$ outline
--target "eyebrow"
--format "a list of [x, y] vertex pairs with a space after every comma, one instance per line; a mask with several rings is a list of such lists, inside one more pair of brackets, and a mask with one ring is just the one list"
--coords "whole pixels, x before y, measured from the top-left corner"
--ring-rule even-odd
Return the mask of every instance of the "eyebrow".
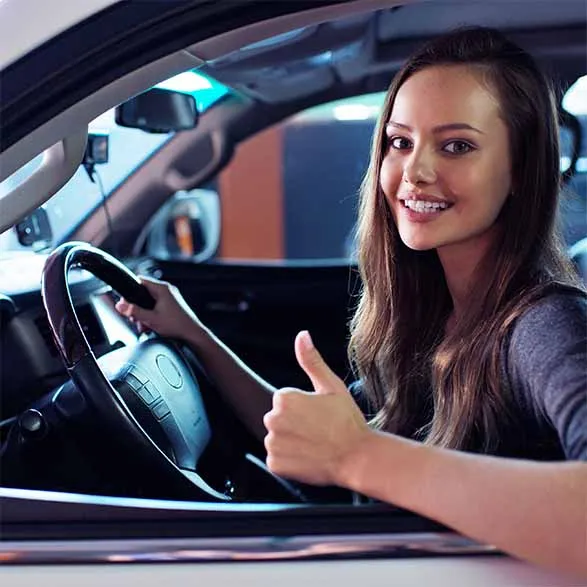
[[[440, 125], [433, 128], [433, 133], [438, 133], [451, 130], [470, 130], [476, 132], [480, 134], [484, 134], [482, 131], [468, 124], [464, 123], [450, 123], [448, 124]], [[413, 131], [412, 127], [401, 123], [389, 120], [385, 126], [392, 126], [410, 131]]]

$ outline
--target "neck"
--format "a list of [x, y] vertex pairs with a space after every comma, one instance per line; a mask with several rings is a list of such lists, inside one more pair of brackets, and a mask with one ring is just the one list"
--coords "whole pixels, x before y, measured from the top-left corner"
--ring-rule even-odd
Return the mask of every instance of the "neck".
[[475, 284], [477, 269], [490, 247], [495, 235], [495, 229], [492, 228], [482, 234], [465, 242], [448, 245], [437, 249], [437, 254], [442, 265], [446, 281], [453, 303], [452, 323], [458, 319], [465, 309], [470, 292]]

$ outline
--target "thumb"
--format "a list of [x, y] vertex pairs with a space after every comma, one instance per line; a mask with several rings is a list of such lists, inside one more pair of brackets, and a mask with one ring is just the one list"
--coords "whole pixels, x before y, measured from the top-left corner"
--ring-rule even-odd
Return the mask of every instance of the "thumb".
[[331, 370], [315, 347], [308, 331], [303, 331], [298, 333], [295, 340], [295, 352], [298, 363], [309, 377], [313, 385], [316, 392], [325, 394], [342, 392], [347, 393], [346, 387], [343, 381]]

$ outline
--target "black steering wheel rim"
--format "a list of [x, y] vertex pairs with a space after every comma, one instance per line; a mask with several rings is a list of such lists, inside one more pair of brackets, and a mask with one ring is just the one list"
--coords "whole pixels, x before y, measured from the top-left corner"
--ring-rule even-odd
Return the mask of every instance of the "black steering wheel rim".
[[114, 288], [117, 292], [130, 302], [148, 309], [154, 308], [156, 302], [147, 289], [141, 284], [136, 275], [111, 255], [84, 242], [69, 242], [57, 247], [47, 259], [42, 275], [41, 288], [43, 302], [53, 337], [66, 368], [70, 371], [84, 358], [93, 357], [92, 350], [77, 317], [69, 288], [68, 275], [70, 269], [75, 268], [85, 269]]
[[[120, 433], [128, 450], [147, 459], [150, 473], [166, 480], [169, 487], [174, 487], [175, 494], [193, 500], [195, 491], [197, 496], [220, 501], [230, 501], [232, 497], [213, 488], [196, 472], [196, 467], [199, 437], [189, 432], [203, 419], [198, 417], [186, 423], [186, 418], [202, 413], [205, 425], [209, 427], [199, 392], [194, 366], [176, 344], [163, 338], [148, 340], [137, 345], [170, 356], [175, 362], [188, 384], [184, 388], [183, 398], [173, 413], [173, 400], [161, 389], [159, 406], [167, 400], [166, 406], [175, 418], [184, 421], [176, 424], [175, 436], [182, 436], [183, 448], [181, 456], [174, 450], [172, 455], [156, 442], [129, 407], [128, 400], [136, 395], [115, 386], [105, 372], [94, 354], [78, 319], [69, 286], [68, 273], [71, 268], [84, 269], [99, 278], [130, 302], [149, 309], [154, 308], [156, 301], [133, 273], [114, 257], [84, 242], [69, 242], [58, 247], [48, 258], [44, 267], [41, 286], [43, 302], [52, 334], [68, 374], [85, 401], [97, 412], [101, 419], [110, 423], [112, 429]], [[305, 497], [287, 482], [264, 469], [272, 479], [274, 484], [296, 501], [306, 501]], [[137, 377], [136, 362], [123, 376]], [[53, 401], [59, 405], [59, 391]], [[194, 397], [188, 398], [195, 387]], [[125, 352], [124, 348], [113, 353]]]

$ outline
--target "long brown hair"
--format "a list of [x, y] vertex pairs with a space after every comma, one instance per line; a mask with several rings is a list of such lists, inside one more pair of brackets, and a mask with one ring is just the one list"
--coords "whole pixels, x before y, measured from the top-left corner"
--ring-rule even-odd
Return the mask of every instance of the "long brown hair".
[[[484, 28], [460, 29], [432, 41], [409, 59], [390, 85], [374, 135], [370, 165], [361, 190], [357, 239], [362, 288], [356, 312], [351, 322], [349, 357], [377, 414], [372, 422], [376, 427], [443, 447], [495, 451], [499, 421], [508, 417], [510, 403], [500, 372], [500, 351], [515, 319], [554, 283], [577, 284], [571, 265], [566, 259], [556, 228], [560, 172], [557, 113], [554, 92], [530, 55], [495, 30]], [[381, 165], [387, 150], [385, 128], [399, 89], [407, 79], [428, 66], [465, 64], [480, 72], [499, 98], [501, 115], [508, 128], [512, 175], [512, 192], [504, 204], [497, 222], [498, 238], [477, 269], [475, 282], [469, 293], [466, 311], [445, 338], [444, 330], [453, 305], [436, 251], [413, 251], [402, 243], [379, 183]]]

